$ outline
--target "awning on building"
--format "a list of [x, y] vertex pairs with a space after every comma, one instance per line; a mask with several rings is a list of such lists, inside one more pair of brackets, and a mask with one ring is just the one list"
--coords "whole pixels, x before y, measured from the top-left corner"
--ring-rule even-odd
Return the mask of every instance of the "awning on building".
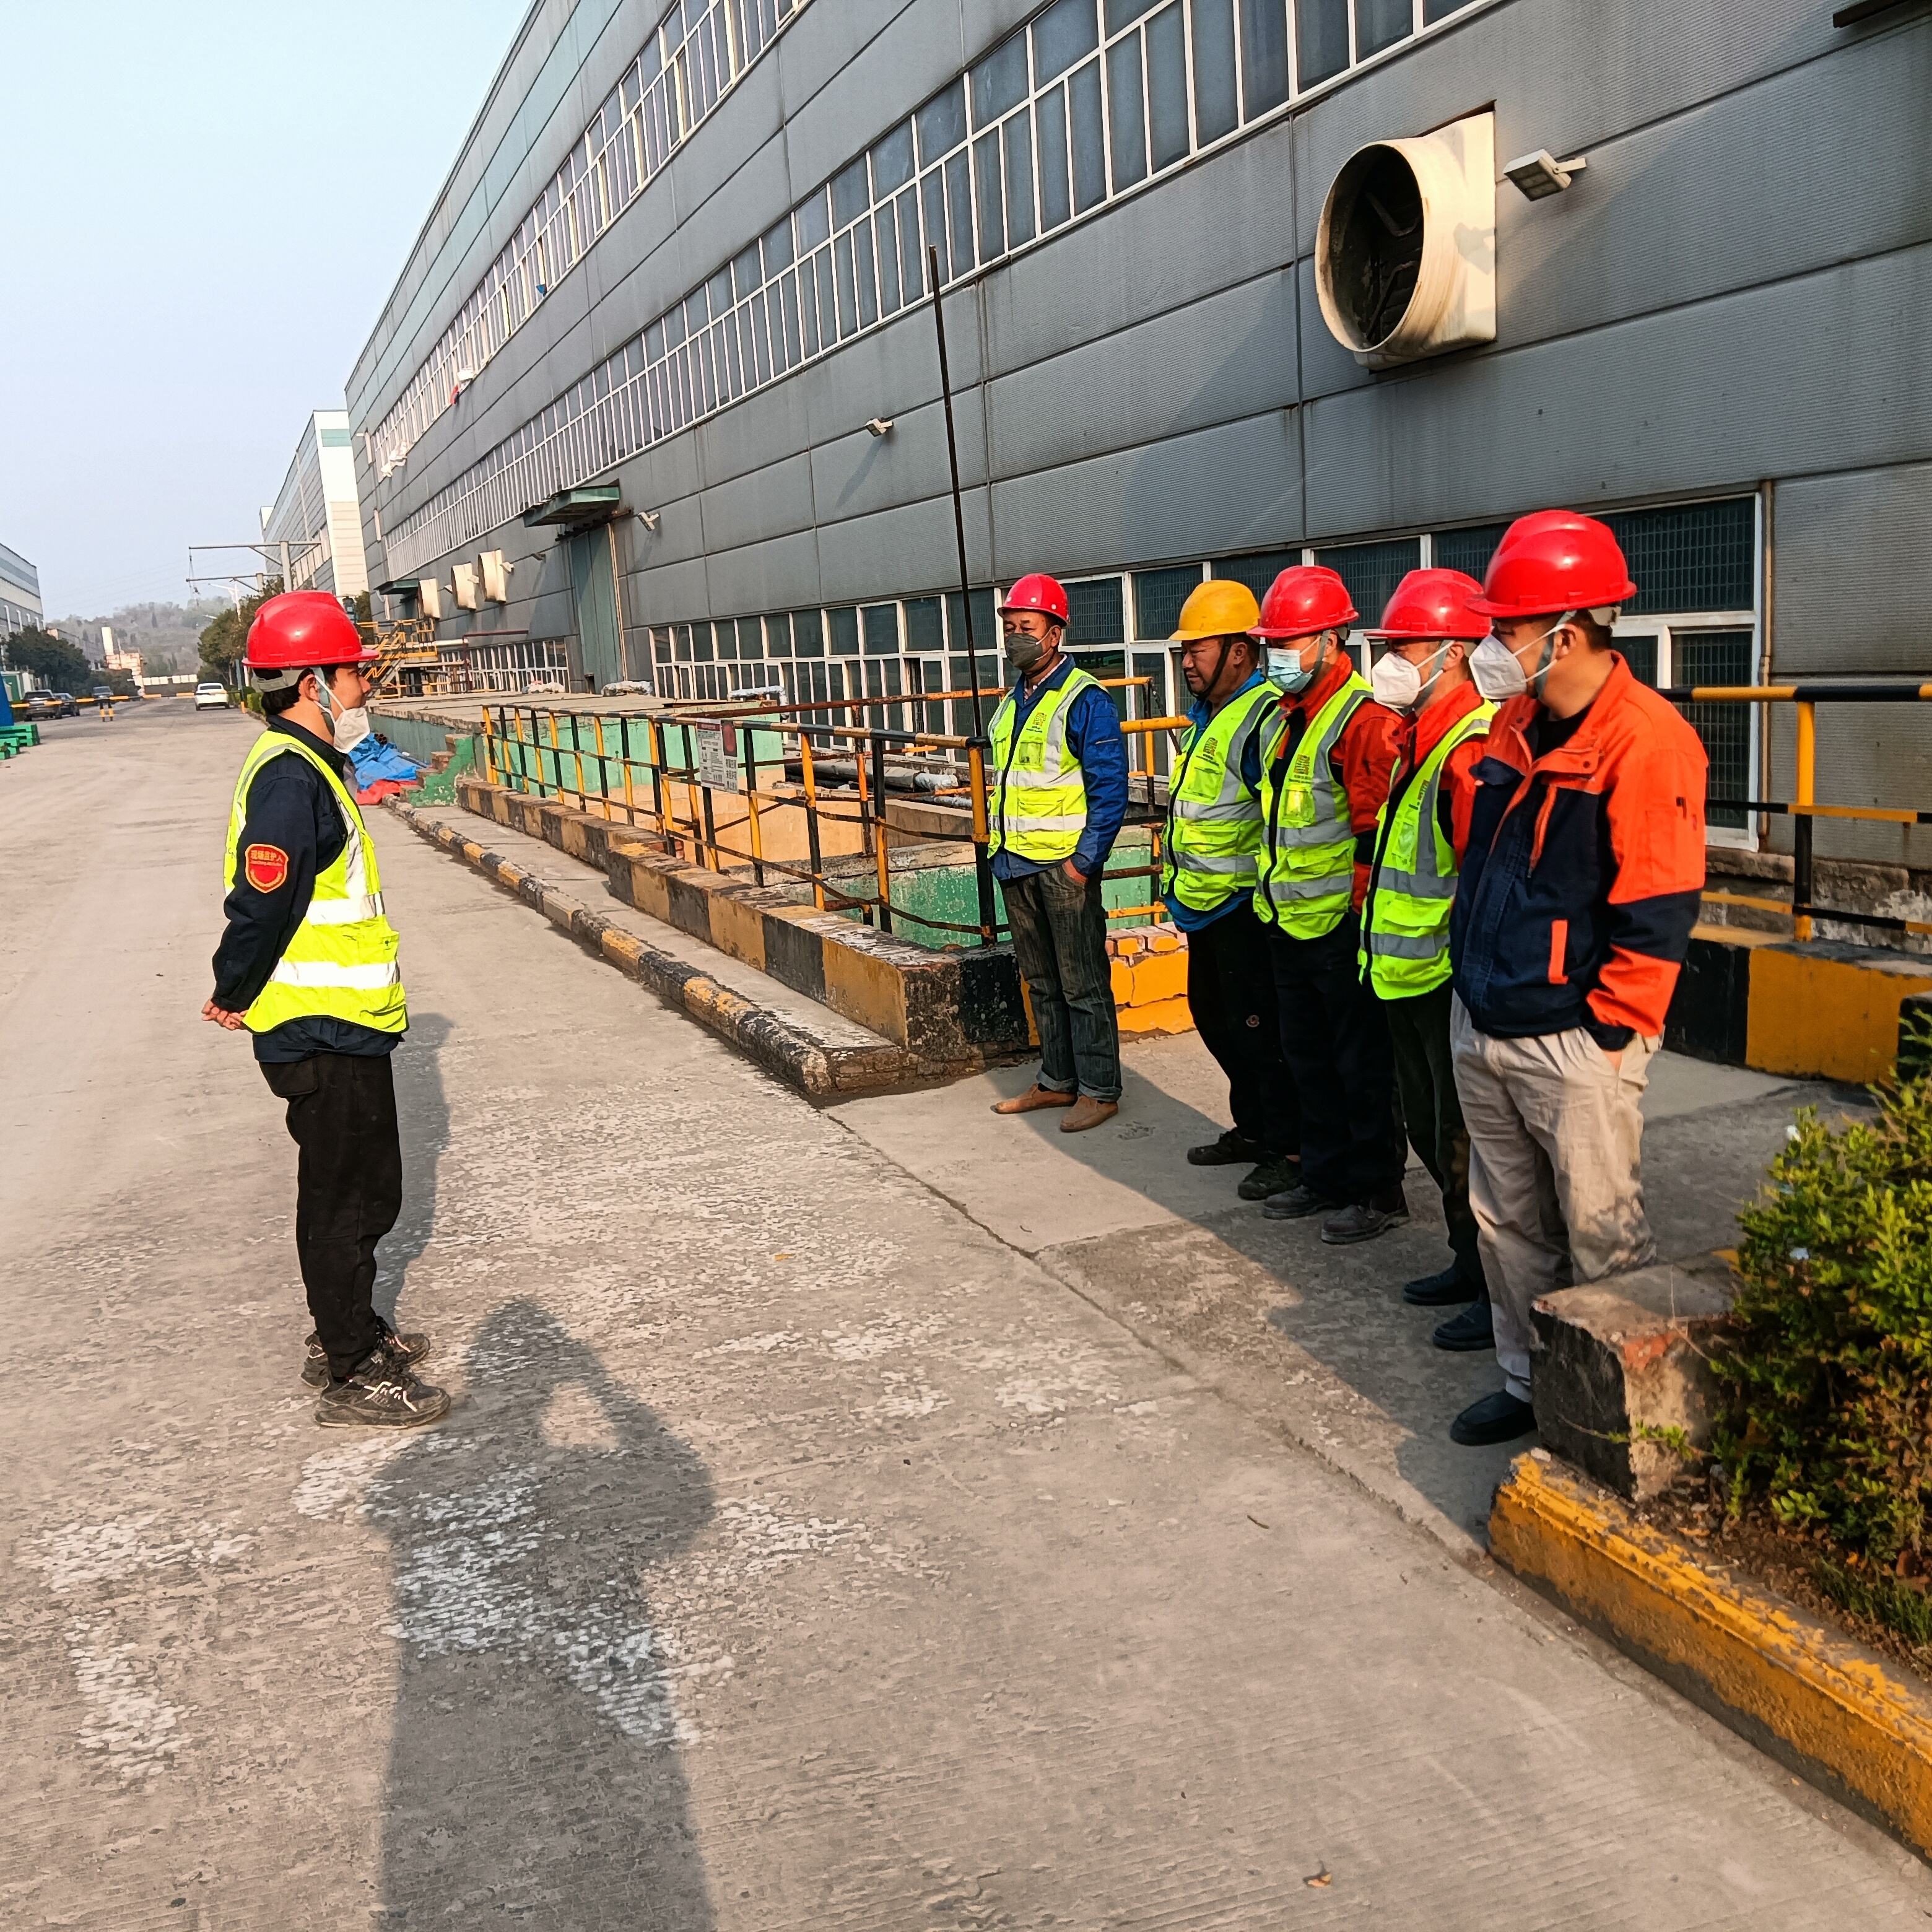
[[582, 527], [608, 520], [618, 510], [621, 494], [620, 485], [613, 484], [580, 486], [561, 491], [542, 504], [524, 512], [522, 520], [525, 526], [562, 526], [568, 528]]

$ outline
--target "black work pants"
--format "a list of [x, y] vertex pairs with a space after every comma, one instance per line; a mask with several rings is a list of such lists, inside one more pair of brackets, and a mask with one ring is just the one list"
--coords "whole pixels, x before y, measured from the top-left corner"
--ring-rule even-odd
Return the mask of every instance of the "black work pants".
[[1231, 1113], [1235, 1132], [1278, 1156], [1295, 1156], [1300, 1146], [1300, 1122], [1296, 1090], [1282, 1052], [1268, 931], [1245, 902], [1205, 926], [1188, 932], [1187, 998], [1198, 1033], [1228, 1080]]
[[1314, 938], [1294, 938], [1271, 926], [1270, 934], [1282, 1053], [1296, 1087], [1300, 1111], [1302, 1182], [1324, 1197], [1342, 1204], [1379, 1199], [1400, 1186], [1406, 1157], [1395, 1112], [1394, 1073], [1388, 1032], [1379, 1002], [1358, 975], [1357, 916], [1351, 911], [1332, 932]]
[[316, 1333], [338, 1379], [350, 1373], [376, 1347], [382, 1334], [372, 1306], [377, 1244], [399, 1217], [402, 1196], [401, 1156], [390, 1058], [318, 1052], [297, 1062], [261, 1066], [270, 1090], [287, 1103], [287, 1130], [299, 1149], [296, 1233], [299, 1265]]
[[1397, 1085], [1408, 1139], [1440, 1189], [1448, 1238], [1460, 1276], [1467, 1282], [1480, 1285], [1484, 1279], [1468, 1188], [1469, 1145], [1456, 1089], [1449, 1036], [1452, 986], [1447, 982], [1426, 993], [1381, 1002], [1391, 1041]]
[[1042, 1054], [1038, 1084], [1052, 1091], [1083, 1094], [1101, 1102], [1118, 1102], [1122, 1090], [1121, 1067], [1100, 875], [1097, 872], [1083, 882], [1071, 878], [1061, 864], [1001, 883], [1016, 963], [1026, 982]]

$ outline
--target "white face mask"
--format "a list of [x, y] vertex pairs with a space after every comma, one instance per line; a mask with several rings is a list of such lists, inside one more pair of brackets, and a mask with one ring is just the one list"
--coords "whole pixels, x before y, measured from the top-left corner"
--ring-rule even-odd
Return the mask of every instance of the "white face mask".
[[1390, 709], [1404, 712], [1418, 706], [1438, 682], [1449, 646], [1444, 644], [1423, 667], [1418, 667], [1391, 649], [1376, 661], [1372, 668], [1370, 682], [1375, 700]]
[[1470, 670], [1480, 694], [1486, 700], [1498, 703], [1528, 692], [1537, 696], [1554, 662], [1553, 638], [1564, 627], [1568, 618], [1562, 619], [1536, 641], [1544, 646], [1534, 674], [1525, 674], [1519, 656], [1493, 633], [1479, 643], [1470, 660]]
[[334, 748], [346, 754], [371, 734], [371, 728], [366, 705], [350, 708], [340, 706], [335, 701], [325, 671], [316, 670], [319, 704], [330, 722]]

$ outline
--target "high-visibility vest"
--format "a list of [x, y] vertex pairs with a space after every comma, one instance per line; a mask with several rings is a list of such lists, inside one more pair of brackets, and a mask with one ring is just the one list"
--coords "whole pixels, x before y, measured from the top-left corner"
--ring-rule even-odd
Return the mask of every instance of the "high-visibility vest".
[[398, 962], [398, 936], [385, 916], [376, 855], [355, 800], [325, 759], [287, 734], [265, 730], [245, 756], [231, 804], [224, 876], [226, 890], [232, 891], [244, 861], [239, 849], [249, 792], [256, 776], [275, 757], [294, 755], [307, 760], [322, 776], [335, 800], [346, 835], [342, 851], [316, 878], [310, 904], [264, 988], [243, 1016], [248, 1029], [260, 1034], [304, 1017], [332, 1017], [385, 1033], [401, 1034], [406, 1028], [406, 1006]]
[[1028, 862], [1046, 864], [1072, 857], [1087, 824], [1087, 796], [1080, 764], [1066, 748], [1066, 728], [1070, 706], [1081, 692], [1099, 687], [1092, 676], [1076, 666], [1058, 687], [1041, 699], [1016, 731], [1017, 688], [1005, 694], [987, 727], [992, 756], [988, 806], [989, 851], [1007, 850]]
[[1246, 749], [1268, 710], [1280, 698], [1278, 688], [1264, 680], [1230, 698], [1202, 726], [1190, 725], [1182, 740], [1170, 788], [1161, 890], [1193, 912], [1209, 912], [1257, 885], [1264, 829], [1261, 802], [1241, 777]]
[[1429, 992], [1450, 979], [1449, 928], [1458, 869], [1454, 847], [1441, 828], [1438, 805], [1442, 772], [1450, 754], [1462, 742], [1486, 734], [1498, 706], [1485, 701], [1455, 722], [1425, 758], [1393, 812], [1385, 801], [1378, 820], [1376, 859], [1364, 910], [1358, 961], [1378, 998], [1403, 998]]
[[1262, 804], [1265, 832], [1261, 882], [1253, 902], [1256, 915], [1294, 938], [1315, 938], [1334, 930], [1350, 910], [1353, 890], [1354, 837], [1351, 830], [1346, 797], [1334, 781], [1330, 755], [1348, 721], [1372, 694], [1368, 681], [1353, 671], [1310, 720], [1297, 748], [1283, 763], [1271, 757], [1286, 729], [1286, 718], [1264, 748]]

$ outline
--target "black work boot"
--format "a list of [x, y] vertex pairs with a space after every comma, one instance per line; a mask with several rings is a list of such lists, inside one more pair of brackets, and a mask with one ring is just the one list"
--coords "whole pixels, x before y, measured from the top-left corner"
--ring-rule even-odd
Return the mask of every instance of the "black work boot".
[[1238, 1196], [1245, 1201], [1264, 1201], [1276, 1194], [1292, 1190], [1300, 1181], [1300, 1164], [1298, 1156], [1267, 1156], [1238, 1184]]
[[1506, 1390], [1498, 1390], [1469, 1406], [1454, 1420], [1449, 1432], [1452, 1441], [1465, 1446], [1481, 1446], [1502, 1443], [1534, 1432], [1537, 1426], [1532, 1404], [1514, 1397]]
[[422, 1426], [438, 1421], [448, 1414], [452, 1400], [447, 1392], [418, 1381], [401, 1359], [386, 1345], [378, 1346], [346, 1379], [332, 1380], [320, 1394], [315, 1411], [316, 1420], [324, 1426], [348, 1425], [400, 1429]]
[[[380, 1316], [375, 1317], [385, 1345], [400, 1357], [405, 1366], [412, 1367], [426, 1360], [430, 1351], [430, 1338], [424, 1333], [399, 1333]], [[306, 1340], [302, 1379], [306, 1384], [319, 1388], [326, 1388], [332, 1378], [328, 1359], [317, 1334], [312, 1330]]]
[[1409, 1218], [1406, 1199], [1400, 1186], [1366, 1202], [1352, 1203], [1340, 1208], [1324, 1221], [1322, 1232], [1322, 1240], [1330, 1245], [1352, 1245], [1375, 1238], [1390, 1228], [1406, 1223]]
[[1494, 1337], [1491, 1307], [1486, 1292], [1459, 1314], [1438, 1325], [1431, 1338], [1436, 1347], [1450, 1352], [1474, 1352], [1494, 1347]]
[[1286, 1191], [1267, 1198], [1263, 1204], [1262, 1212], [1267, 1218], [1286, 1220], [1306, 1218], [1315, 1214], [1334, 1213], [1340, 1204], [1301, 1182]]
[[1250, 1165], [1266, 1161], [1270, 1158], [1267, 1148], [1231, 1130], [1224, 1132], [1214, 1142], [1190, 1147], [1186, 1153], [1188, 1162], [1196, 1166]]
[[1460, 1263], [1454, 1263], [1438, 1274], [1408, 1282], [1402, 1288], [1401, 1298], [1407, 1304], [1424, 1306], [1446, 1306], [1468, 1302], [1485, 1292], [1481, 1280], [1469, 1280], [1462, 1272]]

